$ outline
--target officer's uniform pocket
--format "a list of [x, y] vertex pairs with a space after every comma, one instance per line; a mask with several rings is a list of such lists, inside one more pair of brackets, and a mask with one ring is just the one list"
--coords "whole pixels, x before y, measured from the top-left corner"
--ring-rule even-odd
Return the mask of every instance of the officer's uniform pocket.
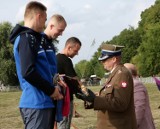
[[107, 98], [107, 99], [111, 99], [113, 95], [113, 89], [114, 91], [113, 86], [109, 86], [105, 88], [104, 89], [101, 94], [103, 94], [101, 95]]

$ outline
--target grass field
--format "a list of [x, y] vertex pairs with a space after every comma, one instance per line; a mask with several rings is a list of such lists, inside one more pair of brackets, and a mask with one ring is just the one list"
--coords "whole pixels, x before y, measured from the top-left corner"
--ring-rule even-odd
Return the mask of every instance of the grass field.
[[[20, 91], [18, 92], [0, 92], [0, 129], [23, 129], [23, 124], [19, 113], [18, 104], [21, 93]], [[83, 103], [81, 100], [75, 99], [76, 107], [77, 112], [83, 116], [79, 117], [73, 117], [72, 124], [76, 126], [77, 128], [78, 129], [95, 129], [96, 127], [96, 112], [91, 109], [92, 110], [85, 110], [83, 107]], [[158, 106], [160, 106], [160, 92], [159, 92], [154, 84], [148, 84], [147, 87], [150, 99], [150, 104], [152, 111], [153, 116], [156, 127], [156, 129], [160, 129], [160, 109], [158, 109]], [[101, 86], [95, 86], [93, 87], [88, 87], [91, 89], [95, 91], [99, 91], [100, 87]]]

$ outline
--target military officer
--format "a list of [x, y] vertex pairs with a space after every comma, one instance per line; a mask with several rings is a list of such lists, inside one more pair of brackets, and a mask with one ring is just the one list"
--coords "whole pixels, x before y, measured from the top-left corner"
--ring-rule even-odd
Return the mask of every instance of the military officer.
[[79, 94], [79, 98], [80, 98], [85, 101], [87, 101], [91, 103], [93, 109], [98, 111], [97, 114], [97, 129], [136, 129], [136, 122], [134, 105], [133, 90], [133, 81], [132, 76], [129, 71], [125, 68], [123, 64], [121, 64], [121, 53], [123, 46], [120, 46], [108, 44], [104, 44], [101, 48], [101, 55], [98, 60], [101, 61], [105, 69], [111, 73], [108, 78], [103, 88], [101, 90], [100, 88], [99, 96], [96, 96], [89, 88], [88, 91], [88, 95], [84, 94]]

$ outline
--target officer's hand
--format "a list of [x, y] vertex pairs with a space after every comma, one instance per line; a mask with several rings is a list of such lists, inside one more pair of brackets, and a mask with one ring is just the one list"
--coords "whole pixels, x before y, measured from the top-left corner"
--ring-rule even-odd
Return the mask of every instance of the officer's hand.
[[95, 96], [95, 95], [89, 88], [88, 91], [88, 95], [87, 95], [83, 93], [77, 93], [78, 97], [83, 100], [86, 101], [90, 102], [94, 102]]

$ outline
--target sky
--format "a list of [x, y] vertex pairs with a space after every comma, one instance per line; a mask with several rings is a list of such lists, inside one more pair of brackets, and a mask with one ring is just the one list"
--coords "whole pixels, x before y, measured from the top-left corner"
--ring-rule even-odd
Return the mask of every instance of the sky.
[[[43, 3], [47, 8], [47, 20], [54, 14], [61, 14], [65, 18], [67, 22], [67, 26], [62, 36], [58, 37], [59, 43], [58, 48], [60, 53], [64, 46], [67, 39], [74, 36], [80, 39], [82, 46], [77, 56], [74, 57], [72, 61], [75, 64], [82, 60], [90, 60], [102, 42], [109, 41], [115, 36], [119, 34], [123, 29], [129, 28], [129, 26], [138, 27], [138, 23], [141, 19], [140, 18], [141, 12], [150, 7], [154, 4], [156, 0], [36, 0]], [[26, 4], [32, 0], [1, 0], [0, 9], [0, 23], [7, 21], [11, 23], [14, 27], [18, 22], [23, 21], [23, 16]], [[91, 44], [95, 41], [94, 45]]]

